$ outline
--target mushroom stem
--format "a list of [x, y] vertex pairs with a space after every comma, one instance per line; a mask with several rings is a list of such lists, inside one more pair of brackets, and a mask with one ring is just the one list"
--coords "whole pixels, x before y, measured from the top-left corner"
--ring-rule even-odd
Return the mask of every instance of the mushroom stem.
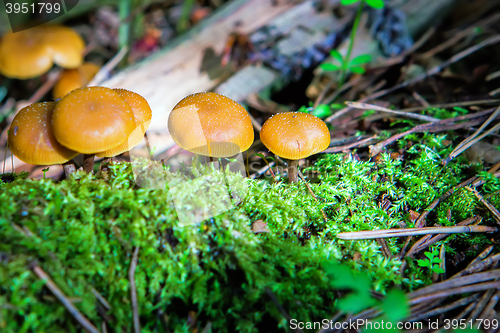
[[289, 182], [292, 183], [297, 183], [298, 179], [298, 160], [289, 160], [288, 165], [288, 174]]
[[88, 173], [92, 173], [94, 168], [94, 158], [95, 154], [84, 154], [83, 161], [83, 167], [84, 171]]
[[69, 176], [76, 171], [76, 169], [75, 165], [72, 160], [71, 160], [64, 163], [63, 164], [63, 168], [66, 180], [67, 179], [69, 179]]

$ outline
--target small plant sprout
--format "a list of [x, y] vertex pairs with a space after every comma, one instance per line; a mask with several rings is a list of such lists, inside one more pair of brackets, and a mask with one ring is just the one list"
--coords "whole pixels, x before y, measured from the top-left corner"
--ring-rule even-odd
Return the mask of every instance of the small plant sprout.
[[424, 252], [424, 255], [428, 258], [426, 259], [419, 259], [417, 262], [420, 267], [428, 267], [430, 271], [437, 274], [444, 273], [444, 270], [438, 265], [441, 263], [442, 259], [439, 258], [439, 252], [438, 250], [434, 250], [431, 252]]
[[288, 159], [288, 178], [291, 183], [297, 182], [298, 178], [298, 161], [309, 156], [325, 150], [330, 144], [330, 134], [327, 125], [319, 118], [310, 114], [301, 112], [287, 112], [276, 114], [267, 120], [263, 125], [260, 134], [260, 138], [263, 144], [272, 152], [278, 156]]
[[325, 63], [320, 66], [324, 71], [341, 71], [341, 76], [339, 86], [340, 87], [344, 84], [347, 76], [350, 72], [359, 74], [363, 74], [366, 70], [361, 66], [368, 63], [372, 60], [370, 54], [362, 54], [352, 59], [351, 56], [355, 40], [356, 34], [361, 18], [362, 11], [365, 4], [375, 9], [380, 9], [384, 7], [384, 3], [383, 0], [342, 0], [341, 4], [345, 6], [357, 3], [359, 2], [358, 7], [353, 25], [350, 36], [348, 48], [345, 57], [337, 50], [332, 50], [330, 53], [335, 63]]
[[46, 179], [46, 172], [49, 171], [49, 167], [42, 169], [43, 175], [43, 179]]

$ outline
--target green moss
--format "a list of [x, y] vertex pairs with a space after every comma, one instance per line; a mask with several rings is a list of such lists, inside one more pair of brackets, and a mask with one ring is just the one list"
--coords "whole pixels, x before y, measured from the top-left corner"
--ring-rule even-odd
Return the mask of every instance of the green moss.
[[[310, 184], [319, 202], [310, 195], [304, 184], [270, 183], [264, 180], [253, 181], [206, 167], [199, 167], [183, 173], [173, 173], [156, 164], [152, 166], [141, 161], [113, 164], [107, 174], [92, 176], [81, 173], [66, 181], [18, 179], [0, 184], [0, 327], [3, 332], [74, 332], [82, 331], [73, 318], [29, 268], [37, 262], [69, 298], [78, 298], [74, 305], [94, 324], [100, 325], [103, 320], [96, 307], [103, 308], [91, 290], [96, 289], [110, 304], [108, 331], [130, 330], [132, 319], [128, 274], [133, 249], [140, 247], [138, 264], [135, 276], [143, 332], [152, 332], [166, 324], [173, 332], [188, 332], [193, 326], [202, 331], [210, 321], [213, 332], [258, 332], [279, 326], [285, 332], [287, 323], [267, 294], [265, 288], [271, 289], [291, 317], [305, 321], [329, 318], [334, 312], [336, 289], [331, 286], [322, 266], [328, 260], [341, 260], [356, 270], [365, 272], [372, 279], [372, 288], [383, 293], [394, 284], [410, 290], [429, 282], [428, 275], [411, 262], [405, 280], [399, 274], [400, 261], [383, 257], [379, 244], [375, 240], [352, 241], [339, 240], [334, 236], [339, 232], [393, 228], [413, 226], [408, 213], [410, 209], [421, 213], [431, 202], [468, 177], [469, 166], [454, 162], [443, 168], [439, 161], [451, 149], [444, 144], [444, 136], [424, 135], [401, 140], [398, 144], [409, 148], [402, 159], [392, 159], [384, 153], [375, 161], [361, 162], [348, 155], [324, 155], [312, 168], [303, 172], [316, 171], [319, 181]], [[428, 217], [428, 223], [454, 224], [483, 210], [471, 192], [463, 189], [444, 201]], [[222, 192], [210, 184], [226, 183], [232, 191], [230, 201], [243, 201], [236, 207], [199, 223], [184, 225], [180, 223], [172, 198], [187, 200], [202, 218], [209, 216], [208, 208], [231, 203], [221, 201]], [[492, 204], [500, 204], [494, 194], [500, 188], [496, 178], [483, 174]], [[442, 241], [448, 244], [469, 240], [474, 243], [485, 242], [483, 234], [471, 237], [453, 235]], [[254, 235], [249, 224], [258, 219], [266, 221], [271, 233]], [[401, 239], [386, 239], [393, 256], [401, 251]], [[200, 177], [205, 177], [207, 187], [193, 186]], [[483, 224], [492, 224], [492, 217], [484, 214]], [[452, 221], [446, 219], [448, 209], [452, 212]], [[146, 189], [165, 185], [162, 189]], [[191, 312], [198, 319], [193, 323]], [[321, 210], [327, 215], [325, 222]]]

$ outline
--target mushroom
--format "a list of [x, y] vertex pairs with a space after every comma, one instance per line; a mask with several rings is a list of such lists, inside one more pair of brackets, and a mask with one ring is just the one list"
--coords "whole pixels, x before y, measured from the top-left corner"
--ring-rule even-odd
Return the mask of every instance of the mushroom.
[[263, 125], [260, 134], [260, 138], [263, 144], [272, 152], [278, 156], [289, 160], [288, 167], [288, 176], [291, 183], [297, 182], [298, 167], [298, 160], [305, 158], [324, 150], [329, 146], [330, 140], [330, 134], [326, 124], [322, 120], [315, 116], [307, 113], [299, 112], [285, 112], [276, 114], [269, 118]]
[[168, 129], [173, 139], [181, 148], [200, 155], [219, 158], [233, 156], [248, 149], [252, 145], [254, 138], [254, 132], [250, 118], [244, 107], [229, 98], [214, 92], [201, 92], [187, 96], [176, 105], [171, 112], [168, 119]]
[[100, 67], [93, 63], [87, 62], [82, 64], [82, 65], [75, 69], [65, 69], [61, 74], [58, 80], [53, 89], [52, 95], [55, 100], [62, 97], [71, 91], [85, 86], [96, 74], [99, 71]]
[[59, 143], [70, 149], [84, 154], [84, 170], [89, 173], [93, 171], [94, 154], [109, 150], [122, 144], [128, 140], [131, 133], [136, 127], [135, 117], [131, 107], [123, 97], [115, 90], [103, 87], [87, 87], [74, 90], [66, 95], [57, 102], [52, 118], [52, 123], [55, 137]]
[[56, 25], [43, 25], [29, 29], [14, 33], [6, 33], [0, 42], [0, 73], [9, 78], [26, 79], [36, 77], [45, 73], [52, 67], [54, 63], [64, 68], [76, 68], [82, 64], [85, 45], [83, 39], [74, 31], [67, 27]]
[[152, 113], [151, 109], [145, 98], [138, 94], [124, 89], [112, 89], [116, 92], [129, 104], [134, 115], [136, 126], [126, 141], [120, 145], [109, 150], [95, 154], [98, 157], [102, 157], [111, 158], [131, 149], [139, 144], [143, 139], [146, 131], [151, 123]]
[[69, 149], [59, 144], [54, 135], [52, 128], [51, 119], [56, 103], [52, 102], [45, 102], [43, 103], [34, 103], [22, 109], [17, 113], [12, 122], [8, 134], [8, 144], [13, 154], [25, 163], [37, 165], [44, 165], [63, 164], [66, 176], [74, 169], [74, 165], [68, 162], [80, 153]]

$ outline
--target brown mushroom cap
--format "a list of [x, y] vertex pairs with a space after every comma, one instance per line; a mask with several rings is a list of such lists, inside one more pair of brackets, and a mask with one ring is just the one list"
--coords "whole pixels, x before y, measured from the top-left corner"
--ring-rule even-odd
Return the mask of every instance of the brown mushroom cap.
[[56, 25], [43, 25], [29, 29], [14, 33], [6, 33], [0, 42], [0, 73], [11, 78], [26, 79], [36, 77], [46, 72], [52, 67], [53, 63], [65, 68], [74, 68], [80, 66], [83, 60], [83, 53], [85, 46], [83, 39], [74, 31], [70, 28]]
[[250, 118], [244, 107], [227, 97], [213, 92], [203, 92], [187, 96], [176, 105], [169, 115], [168, 124], [168, 129], [174, 141], [182, 148], [197, 154], [214, 157], [226, 157], [233, 156], [248, 149], [252, 145], [254, 138], [254, 132]]
[[272, 152], [278, 156], [292, 160], [302, 159], [326, 149], [330, 143], [330, 133], [325, 123], [319, 118], [310, 114], [299, 112], [285, 112], [276, 114], [267, 120], [263, 125], [260, 134], [260, 138], [263, 144]]
[[145, 133], [151, 123], [152, 113], [151, 109], [145, 98], [138, 94], [124, 89], [112, 89], [117, 92], [131, 107], [136, 121], [136, 127], [125, 142], [118, 146], [109, 150], [95, 154], [98, 157], [111, 157], [116, 156], [126, 151], [128, 151], [142, 142]]
[[88, 62], [83, 64], [79, 67], [75, 69], [67, 69], [62, 72], [60, 77], [53, 89], [53, 96], [55, 100], [62, 97], [73, 90], [83, 87], [95, 76], [98, 71], [99, 71], [100, 67], [93, 63]]
[[87, 87], [74, 90], [57, 102], [52, 118], [52, 122], [55, 136], [59, 143], [73, 150], [86, 154], [93, 154], [114, 148], [128, 140], [130, 134], [136, 127], [134, 115], [130, 106], [116, 91], [103, 87]]
[[9, 147], [15, 156], [27, 164], [43, 165], [61, 164], [70, 160], [80, 153], [72, 151], [58, 143], [52, 131], [51, 119], [56, 103], [52, 102], [45, 102], [43, 103], [34, 103], [20, 110], [14, 118], [10, 127], [8, 135], [8, 141]]

